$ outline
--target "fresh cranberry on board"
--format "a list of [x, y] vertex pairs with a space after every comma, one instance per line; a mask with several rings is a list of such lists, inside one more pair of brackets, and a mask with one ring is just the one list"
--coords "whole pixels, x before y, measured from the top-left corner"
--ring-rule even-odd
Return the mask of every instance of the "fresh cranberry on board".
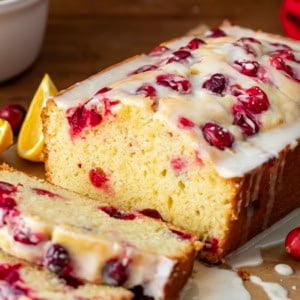
[[4, 119], [9, 122], [12, 128], [14, 135], [18, 134], [26, 114], [26, 109], [22, 106], [18, 104], [8, 104], [0, 109], [0, 118]]
[[285, 240], [285, 247], [288, 254], [293, 258], [297, 260], [300, 260], [300, 227], [296, 227], [298, 228], [295, 228], [289, 232]]

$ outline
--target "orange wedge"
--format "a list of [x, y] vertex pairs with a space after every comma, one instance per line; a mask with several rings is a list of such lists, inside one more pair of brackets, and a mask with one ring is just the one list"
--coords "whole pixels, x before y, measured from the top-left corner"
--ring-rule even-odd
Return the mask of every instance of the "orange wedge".
[[43, 161], [42, 152], [44, 144], [44, 138], [42, 130], [42, 125], [41, 114], [43, 106], [45, 102], [49, 97], [53, 96], [58, 92], [54, 84], [48, 74], [46, 74], [40, 84], [33, 98], [24, 121], [22, 126], [20, 132], [17, 145], [17, 151], [20, 157], [32, 161], [38, 162]]
[[7, 148], [13, 144], [13, 134], [12, 129], [10, 125], [6, 120], [2, 119], [0, 119], [0, 152], [2, 152], [7, 149]]

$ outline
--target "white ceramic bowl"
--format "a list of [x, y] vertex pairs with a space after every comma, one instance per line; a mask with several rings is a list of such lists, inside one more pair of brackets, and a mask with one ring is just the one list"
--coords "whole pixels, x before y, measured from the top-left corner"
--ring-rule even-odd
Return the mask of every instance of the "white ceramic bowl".
[[48, 9], [48, 0], [0, 0], [0, 82], [11, 78], [23, 71], [33, 63], [37, 56], [41, 47], [46, 26]]

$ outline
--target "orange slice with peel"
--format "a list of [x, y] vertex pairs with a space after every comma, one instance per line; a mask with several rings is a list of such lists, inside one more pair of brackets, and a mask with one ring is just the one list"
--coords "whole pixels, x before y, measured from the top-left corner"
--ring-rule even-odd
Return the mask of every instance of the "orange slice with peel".
[[2, 152], [7, 149], [7, 148], [13, 144], [13, 134], [12, 129], [10, 125], [6, 120], [2, 119], [0, 119], [0, 152]]
[[54, 84], [48, 74], [45, 75], [38, 88], [33, 98], [24, 121], [22, 126], [20, 132], [17, 145], [17, 151], [19, 156], [25, 159], [32, 161], [39, 162], [43, 161], [42, 152], [44, 144], [44, 138], [42, 130], [42, 125], [41, 114], [43, 106], [46, 101], [49, 97], [53, 96], [58, 92]]

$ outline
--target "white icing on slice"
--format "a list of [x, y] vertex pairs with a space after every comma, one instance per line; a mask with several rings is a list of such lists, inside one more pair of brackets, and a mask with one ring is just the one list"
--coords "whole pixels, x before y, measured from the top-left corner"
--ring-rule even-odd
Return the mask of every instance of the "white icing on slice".
[[226, 263], [235, 269], [247, 266], [253, 266], [261, 264], [263, 261], [260, 251], [260, 249], [275, 245], [284, 242], [286, 235], [295, 227], [299, 226], [300, 212], [300, 208], [298, 208], [263, 232], [258, 235], [249, 241], [244, 245], [226, 257]]
[[250, 300], [251, 298], [249, 293], [244, 286], [241, 278], [234, 272], [230, 270], [226, 270], [215, 267], [206, 267], [204, 264], [197, 262], [194, 268], [194, 272], [192, 278], [188, 282], [184, 289], [180, 298], [182, 300], [220, 300], [224, 299], [237, 300]]
[[285, 264], [276, 264], [274, 268], [277, 273], [281, 275], [289, 276], [293, 274], [294, 271], [293, 270], [289, 265]]
[[288, 300], [288, 293], [286, 289], [285, 289], [280, 285], [276, 283], [270, 282], [265, 282], [261, 280], [262, 279], [257, 276], [250, 276], [250, 281], [262, 287], [267, 295], [268, 295], [269, 299], [274, 300]]

